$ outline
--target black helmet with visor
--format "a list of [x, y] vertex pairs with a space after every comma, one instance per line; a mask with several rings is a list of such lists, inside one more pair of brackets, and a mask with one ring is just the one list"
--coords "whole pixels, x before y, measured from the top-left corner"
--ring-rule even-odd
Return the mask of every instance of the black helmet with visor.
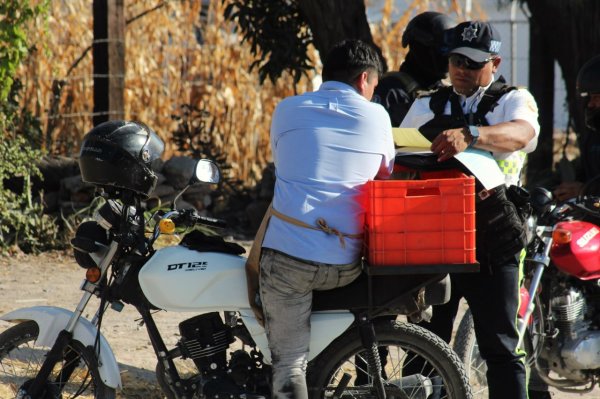
[[164, 143], [154, 131], [143, 123], [131, 121], [115, 120], [101, 123], [89, 131], [84, 137], [80, 152], [79, 163], [83, 181], [93, 184], [110, 192], [127, 190], [145, 198], [154, 190], [157, 182], [156, 170], [160, 162], [160, 158], [164, 150]]

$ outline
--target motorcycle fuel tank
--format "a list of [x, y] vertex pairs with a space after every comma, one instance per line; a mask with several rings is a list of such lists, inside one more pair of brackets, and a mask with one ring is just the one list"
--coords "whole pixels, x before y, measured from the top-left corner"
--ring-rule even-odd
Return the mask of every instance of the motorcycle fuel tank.
[[568, 221], [564, 222], [559, 222], [554, 229], [562, 229], [570, 231], [571, 235], [571, 239], [569, 243], [563, 244], [554, 243], [551, 249], [551, 258], [554, 264], [561, 270], [582, 280], [596, 279], [600, 278], [600, 228], [594, 224], [581, 221]]
[[233, 311], [244, 308], [249, 308], [245, 272], [245, 266], [246, 258], [229, 254], [214, 252], [200, 252], [181, 246], [173, 246], [158, 250], [148, 261], [139, 272], [139, 282], [145, 296], [153, 305], [164, 310], [201, 312], [228, 309]]

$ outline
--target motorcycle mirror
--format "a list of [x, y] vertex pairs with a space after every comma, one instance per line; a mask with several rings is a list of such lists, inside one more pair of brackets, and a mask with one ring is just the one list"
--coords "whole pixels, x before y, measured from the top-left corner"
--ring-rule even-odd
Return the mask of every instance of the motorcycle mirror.
[[216, 184], [220, 182], [220, 171], [216, 163], [210, 160], [206, 159], [202, 159], [197, 161], [195, 165], [194, 172], [185, 188], [179, 192], [173, 201], [173, 209], [176, 209], [176, 204], [178, 200], [187, 189], [192, 185], [199, 182], [210, 183]]
[[220, 182], [220, 171], [217, 165], [213, 161], [206, 159], [201, 159], [196, 163], [195, 168], [195, 172], [192, 177], [189, 184], [193, 184], [197, 182], [211, 183], [215, 184]]
[[535, 187], [531, 193], [531, 205], [537, 215], [541, 215], [545, 214], [553, 203], [553, 196], [551, 192], [547, 189], [542, 187]]

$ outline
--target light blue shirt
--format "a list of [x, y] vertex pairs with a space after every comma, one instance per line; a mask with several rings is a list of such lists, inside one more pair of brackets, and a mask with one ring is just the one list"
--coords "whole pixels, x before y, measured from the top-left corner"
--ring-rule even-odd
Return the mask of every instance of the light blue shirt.
[[[273, 206], [277, 211], [314, 226], [317, 219], [323, 218], [329, 226], [347, 234], [363, 233], [364, 223], [364, 188], [367, 181], [377, 178], [387, 178], [392, 171], [395, 154], [389, 115], [381, 105], [370, 102], [349, 85], [334, 81], [329, 81], [322, 84], [319, 90], [284, 99], [276, 108], [272, 120], [270, 138], [276, 173], [276, 180]], [[272, 216], [263, 243], [263, 247], [271, 248], [302, 259], [332, 264], [348, 264], [358, 259], [363, 243], [360, 239], [345, 238], [345, 249], [341, 247], [338, 237], [291, 224]]]

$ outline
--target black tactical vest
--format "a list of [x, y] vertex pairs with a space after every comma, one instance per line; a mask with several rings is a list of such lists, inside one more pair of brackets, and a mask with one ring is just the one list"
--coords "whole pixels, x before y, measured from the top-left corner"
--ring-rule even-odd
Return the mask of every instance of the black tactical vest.
[[[468, 125], [483, 126], [489, 125], [485, 115], [496, 107], [500, 98], [505, 94], [516, 89], [516, 87], [507, 85], [504, 78], [501, 75], [498, 80], [494, 81], [484, 93], [475, 113], [465, 115], [459, 101], [459, 97], [451, 87], [443, 87], [434, 92], [430, 96], [430, 101], [429, 105], [431, 110], [434, 114], [434, 118], [419, 128], [420, 132], [431, 141], [440, 133], [444, 130], [455, 128], [467, 127]], [[451, 107], [451, 115], [444, 115], [444, 110], [449, 100]]]

